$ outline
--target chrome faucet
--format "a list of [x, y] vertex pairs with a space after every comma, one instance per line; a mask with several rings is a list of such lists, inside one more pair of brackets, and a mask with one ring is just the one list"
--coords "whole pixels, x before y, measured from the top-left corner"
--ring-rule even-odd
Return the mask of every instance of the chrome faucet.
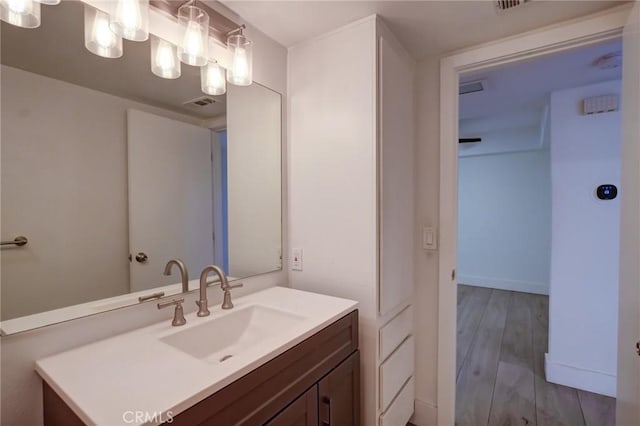
[[164, 275], [167, 276], [171, 275], [171, 269], [173, 265], [176, 265], [180, 270], [182, 289], [182, 293], [185, 293], [189, 291], [188, 284], [189, 282], [187, 269], [184, 263], [179, 259], [172, 259], [167, 262], [164, 271]]
[[197, 313], [197, 317], [204, 317], [210, 315], [210, 312], [208, 308], [208, 301], [206, 292], [208, 285], [207, 278], [210, 272], [216, 272], [219, 276], [221, 280], [226, 279], [223, 272], [216, 265], [211, 265], [204, 268], [200, 275], [199, 290], [199, 300], [195, 302], [199, 309]]
[[224, 272], [220, 267], [213, 265], [209, 265], [203, 270], [200, 277], [200, 300], [196, 302], [197, 306], [199, 307], [198, 316], [207, 316], [211, 313], [208, 309], [208, 302], [206, 294], [206, 289], [209, 285], [218, 283], [218, 281], [206, 281], [210, 272], [215, 272], [218, 276], [221, 288], [224, 292], [224, 296], [222, 305], [222, 309], [230, 309], [234, 306], [231, 300], [231, 295], [230, 290], [236, 288], [243, 287], [243, 283], [239, 283], [232, 285], [230, 285]]
[[[222, 309], [232, 309], [234, 306], [231, 300], [231, 289], [243, 287], [243, 283], [238, 283], [230, 285], [226, 276], [221, 268], [216, 267], [218, 270], [218, 274], [220, 277], [220, 286], [224, 293], [223, 302], [221, 306]], [[208, 285], [217, 284], [217, 282], [208, 282]]]

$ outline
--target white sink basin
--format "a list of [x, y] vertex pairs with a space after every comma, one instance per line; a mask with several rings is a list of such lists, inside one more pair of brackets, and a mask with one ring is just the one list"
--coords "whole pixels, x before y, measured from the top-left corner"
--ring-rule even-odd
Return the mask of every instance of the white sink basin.
[[[187, 324], [181, 327], [171, 327], [171, 312], [162, 313], [166, 317], [160, 322], [36, 361], [36, 370], [42, 377], [87, 425], [132, 425], [123, 420], [123, 414], [128, 412], [159, 414], [151, 420], [135, 420], [133, 424], [155, 425], [185, 410], [298, 344], [356, 308], [357, 303], [353, 301], [281, 287], [273, 287], [234, 299], [235, 307], [231, 310], [222, 310], [219, 305], [211, 307], [211, 316], [200, 318], [193, 311], [186, 314]], [[193, 299], [184, 307], [194, 309]], [[156, 312], [150, 303], [145, 309]], [[188, 294], [184, 297], [194, 299], [196, 294]], [[162, 374], [169, 371], [171, 375]]]
[[266, 340], [304, 321], [305, 317], [260, 305], [253, 305], [245, 308], [233, 311], [224, 316], [210, 320], [200, 325], [164, 337], [159, 340], [196, 358], [212, 363], [218, 363], [223, 362], [237, 354], [261, 344]]

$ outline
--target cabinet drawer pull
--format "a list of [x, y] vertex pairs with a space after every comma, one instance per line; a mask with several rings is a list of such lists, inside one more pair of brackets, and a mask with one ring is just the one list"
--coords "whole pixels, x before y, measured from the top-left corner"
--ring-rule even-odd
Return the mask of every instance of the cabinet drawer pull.
[[331, 400], [327, 397], [322, 397], [320, 407], [320, 426], [331, 426]]

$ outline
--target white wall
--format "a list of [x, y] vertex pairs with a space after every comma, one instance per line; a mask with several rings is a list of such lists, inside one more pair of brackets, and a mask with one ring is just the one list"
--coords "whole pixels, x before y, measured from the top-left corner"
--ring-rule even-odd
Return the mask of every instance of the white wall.
[[[79, 346], [162, 320], [170, 321], [173, 312], [160, 311], [156, 308], [155, 303], [151, 302], [110, 312], [103, 313], [32, 331], [0, 338], [0, 351], [2, 356], [0, 362], [1, 385], [0, 423], [4, 426], [42, 425], [42, 393], [41, 380], [34, 370], [35, 360]], [[249, 26], [247, 33], [255, 43], [254, 68], [254, 76], [255, 80], [281, 93], [286, 95], [286, 59], [287, 53], [286, 49]], [[287, 271], [278, 271], [242, 280], [245, 287], [233, 291], [238, 296], [276, 285], [287, 285]], [[185, 296], [185, 312], [194, 312], [198, 292], [193, 292]], [[222, 302], [222, 293], [219, 289], [210, 288], [207, 293], [211, 305]], [[286, 212], [286, 174], [283, 170], [283, 212]], [[283, 158], [286, 158], [286, 134], [283, 140]], [[283, 219], [286, 230], [286, 214]], [[282, 251], [286, 262], [286, 251]], [[284, 241], [287, 241], [285, 231]]]
[[[436, 425], [437, 340], [438, 328], [438, 251], [423, 250], [421, 236], [416, 232], [415, 271], [416, 282], [415, 295], [415, 306], [416, 370], [416, 402], [413, 422], [420, 426]], [[417, 137], [415, 165], [417, 174], [416, 195], [416, 230], [426, 226], [439, 227], [439, 131], [440, 68], [439, 58], [433, 56], [418, 63], [416, 75], [417, 118]]]
[[619, 201], [624, 192], [616, 200], [602, 201], [595, 198], [595, 188], [601, 184], [620, 184], [621, 150], [621, 129], [620, 112], [584, 116], [580, 114], [581, 100], [586, 97], [620, 93], [620, 80], [555, 92], [551, 95], [551, 165], [552, 187], [552, 246], [549, 317], [549, 349], [546, 366], [547, 380], [578, 388], [614, 396], [616, 384], [617, 348], [617, 330], [620, 208]]
[[281, 118], [282, 102], [280, 94], [259, 85], [244, 87], [230, 85], [228, 89], [227, 104], [227, 125], [228, 233], [229, 276], [243, 277], [280, 268], [281, 240], [281, 164]]
[[376, 101], [375, 96], [376, 44], [375, 19], [368, 18], [289, 49], [289, 109], [290, 113], [289, 184], [290, 246], [303, 249], [303, 271], [290, 271], [289, 278], [292, 287], [359, 300], [362, 395], [364, 403], [362, 424], [375, 425], [375, 335], [371, 326], [376, 320], [377, 227], [376, 174]]
[[127, 172], [127, 132], [126, 109], [133, 108], [189, 122], [198, 122], [193, 118], [3, 65], [2, 70], [2, 240], [11, 240], [18, 235], [26, 235], [30, 241], [25, 247], [2, 249], [2, 319], [8, 319], [123, 294], [129, 292]]
[[459, 158], [458, 229], [458, 283], [542, 294], [548, 294], [551, 238], [551, 191], [549, 151], [545, 150], [465, 157]]

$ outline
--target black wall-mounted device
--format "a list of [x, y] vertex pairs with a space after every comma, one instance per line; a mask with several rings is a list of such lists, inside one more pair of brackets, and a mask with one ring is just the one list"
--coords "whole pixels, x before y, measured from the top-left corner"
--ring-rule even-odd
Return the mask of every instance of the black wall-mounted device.
[[618, 191], [616, 186], [611, 184], [607, 184], [605, 185], [601, 185], [597, 187], [596, 194], [599, 200], [612, 200], [616, 198]]

